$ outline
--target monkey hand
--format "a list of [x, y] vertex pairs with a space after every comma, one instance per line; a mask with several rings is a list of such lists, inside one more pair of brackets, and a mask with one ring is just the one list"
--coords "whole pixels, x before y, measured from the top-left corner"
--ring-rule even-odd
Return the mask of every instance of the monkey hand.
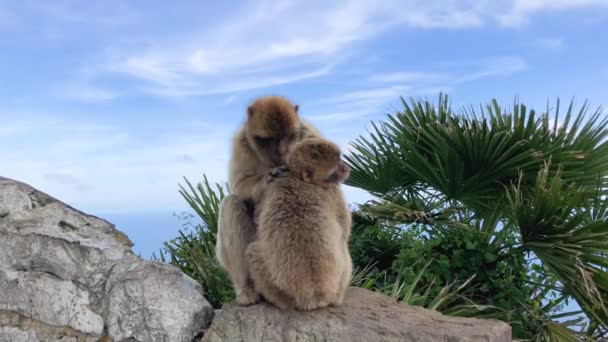
[[287, 172], [288, 170], [287, 166], [279, 166], [269, 170], [268, 174], [266, 176], [266, 184], [268, 184], [272, 182], [275, 178], [284, 176]]

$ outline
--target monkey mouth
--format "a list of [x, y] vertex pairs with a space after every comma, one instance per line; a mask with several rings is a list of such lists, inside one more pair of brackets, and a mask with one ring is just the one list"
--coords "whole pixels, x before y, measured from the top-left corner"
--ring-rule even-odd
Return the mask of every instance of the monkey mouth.
[[350, 171], [350, 169], [347, 164], [343, 161], [341, 161], [338, 167], [337, 172], [342, 175], [345, 175], [349, 173]]

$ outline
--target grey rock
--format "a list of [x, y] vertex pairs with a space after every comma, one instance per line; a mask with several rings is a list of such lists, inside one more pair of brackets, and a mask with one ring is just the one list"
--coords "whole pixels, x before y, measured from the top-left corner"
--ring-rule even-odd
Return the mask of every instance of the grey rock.
[[234, 304], [226, 305], [216, 316], [211, 326], [202, 339], [206, 342], [227, 341], [265, 342], [282, 341], [350, 341], [354, 342], [429, 341], [445, 341], [454, 342], [465, 341], [504, 342], [511, 341], [511, 327], [503, 322], [488, 320], [448, 317], [432, 311], [399, 303], [387, 296], [357, 288], [350, 288], [347, 294], [343, 305], [309, 312], [283, 311], [267, 304], [259, 304], [247, 307], [241, 307]]
[[74, 330], [66, 326], [56, 326], [45, 324], [40, 321], [28, 318], [15, 312], [2, 311], [0, 314], [0, 342], [17, 341], [46, 341], [87, 342], [99, 341], [99, 337], [82, 333]]
[[[123, 263], [118, 265], [110, 276], [106, 290], [106, 295], [109, 300], [107, 310], [107, 323], [108, 331], [115, 339], [120, 340], [132, 337], [140, 341], [161, 341], [166, 337], [171, 341], [181, 341], [185, 338], [189, 341], [203, 329], [209, 326], [214, 315], [214, 310], [201, 296], [199, 287], [192, 286], [192, 280], [180, 271], [169, 265], [165, 264], [148, 262], [149, 263]], [[191, 314], [185, 315], [184, 310], [190, 308], [187, 312]]]
[[208, 327], [215, 312], [205, 299], [200, 285], [172, 266], [158, 262], [141, 260], [131, 252], [132, 243], [125, 234], [119, 231], [109, 222], [81, 212], [23, 183], [0, 177], [0, 341], [96, 341], [104, 338], [113, 341], [190, 341], [201, 331]]
[[31, 331], [25, 331], [18, 328], [12, 327], [0, 327], [0, 342], [36, 342], [40, 341], [38, 337], [35, 332]]
[[0, 269], [0, 289], [4, 289], [0, 295], [3, 310], [25, 313], [31, 318], [54, 326], [67, 326], [75, 330], [90, 334], [102, 336], [104, 325], [104, 320], [102, 316], [93, 311], [90, 307], [89, 293], [85, 290], [81, 289], [69, 280], [63, 280], [48, 274], [35, 271], [31, 272]]

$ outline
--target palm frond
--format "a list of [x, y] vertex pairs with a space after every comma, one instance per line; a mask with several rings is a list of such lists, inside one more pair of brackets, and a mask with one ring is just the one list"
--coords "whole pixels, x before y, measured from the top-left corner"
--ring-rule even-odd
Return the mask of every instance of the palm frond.
[[[598, 175], [605, 176], [608, 171], [608, 129], [608, 118], [602, 118], [600, 108], [587, 118], [588, 107], [585, 103], [576, 113], [572, 102], [569, 106], [562, 122], [558, 104], [555, 109], [539, 115], [522, 104], [515, 102], [512, 114], [501, 108], [495, 100], [478, 114], [472, 109], [461, 113], [453, 112], [448, 103], [447, 96], [441, 95], [436, 105], [430, 102], [411, 99], [409, 103], [402, 99], [404, 109], [394, 115], [389, 115], [385, 122], [374, 125], [368, 137], [361, 137], [353, 144], [354, 152], [346, 158], [353, 172], [349, 184], [369, 191], [379, 196], [396, 193], [412, 187], [433, 189], [450, 199], [459, 201], [481, 212], [504, 205], [504, 186], [519, 181], [531, 184], [547, 159], [552, 157], [554, 168], [561, 167], [563, 179], [575, 182], [581, 186], [595, 187]], [[553, 126], [548, 123], [552, 120], [556, 122]]]
[[[558, 276], [566, 292], [574, 297], [585, 313], [596, 320], [603, 326], [608, 326], [608, 312], [606, 308], [608, 297], [608, 274], [605, 270], [608, 265], [608, 220], [596, 220], [589, 216], [585, 207], [580, 206], [585, 203], [581, 198], [586, 194], [575, 184], [564, 184], [560, 169], [554, 175], [550, 175], [550, 164], [548, 164], [539, 172], [535, 187], [527, 193], [522, 189], [521, 183], [512, 186], [508, 195], [510, 211], [513, 219], [520, 228], [524, 247], [531, 251], [553, 272]], [[598, 198], [596, 201], [605, 201]]]

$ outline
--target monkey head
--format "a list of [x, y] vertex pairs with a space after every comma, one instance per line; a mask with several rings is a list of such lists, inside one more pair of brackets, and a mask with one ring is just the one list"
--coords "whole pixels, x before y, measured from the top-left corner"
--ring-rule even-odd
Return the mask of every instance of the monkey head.
[[266, 96], [256, 100], [247, 108], [246, 136], [250, 145], [257, 155], [260, 160], [272, 166], [284, 165], [286, 161], [286, 157], [289, 151], [297, 141], [300, 130], [300, 123], [297, 112], [299, 107], [293, 104], [285, 98], [278, 96]]
[[296, 144], [294, 148], [289, 154], [287, 160], [287, 165], [291, 173], [299, 176], [306, 182], [322, 185], [342, 183], [349, 175], [350, 171], [348, 167], [341, 158], [341, 153], [339, 147], [331, 142], [323, 139], [315, 138], [311, 138], [303, 140]]

